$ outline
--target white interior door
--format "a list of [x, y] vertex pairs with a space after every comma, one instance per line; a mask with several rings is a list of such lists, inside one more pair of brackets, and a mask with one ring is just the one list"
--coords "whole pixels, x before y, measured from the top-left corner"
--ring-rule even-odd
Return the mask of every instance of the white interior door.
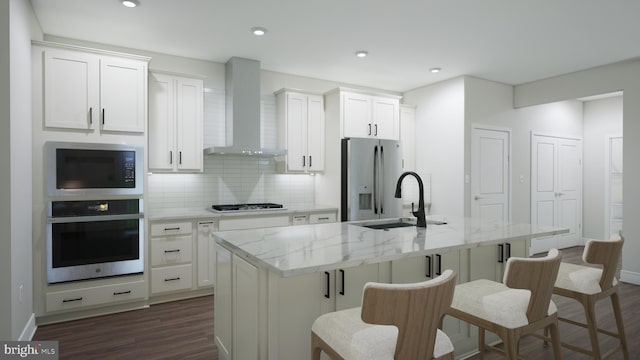
[[533, 134], [532, 138], [531, 189], [531, 223], [540, 226], [563, 226], [569, 228], [569, 233], [553, 237], [537, 238], [531, 241], [530, 254], [545, 252], [552, 248], [564, 248], [580, 244], [582, 203], [581, 187], [582, 181], [581, 143], [580, 139], [575, 139]]
[[471, 215], [482, 219], [510, 221], [510, 166], [509, 161], [510, 155], [510, 132], [506, 130], [500, 130], [476, 127], [472, 129], [471, 197]]

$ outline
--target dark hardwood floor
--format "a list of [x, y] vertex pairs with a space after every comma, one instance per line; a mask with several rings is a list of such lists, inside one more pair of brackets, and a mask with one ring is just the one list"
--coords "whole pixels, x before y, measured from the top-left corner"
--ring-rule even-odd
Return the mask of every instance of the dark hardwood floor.
[[[154, 305], [147, 309], [133, 311], [43, 326], [39, 326], [33, 340], [59, 340], [60, 359], [218, 359], [218, 352], [214, 342], [213, 327], [213, 296], [206, 296], [198, 298]], [[640, 287], [622, 283], [620, 297], [631, 359], [640, 357]], [[527, 337], [520, 342], [520, 355], [527, 359], [553, 359], [552, 348], [543, 348], [541, 340], [533, 337]], [[565, 341], [583, 345], [588, 344], [588, 334], [585, 330], [561, 322], [560, 327], [561, 338]], [[562, 316], [576, 319], [585, 320], [580, 306], [577, 302], [553, 296]], [[615, 324], [609, 300], [605, 299], [597, 304], [598, 320], [602, 327], [615, 330]], [[582, 246], [563, 250], [563, 261], [581, 263]], [[563, 349], [564, 359], [589, 359], [587, 356]], [[601, 345], [605, 351], [613, 346], [613, 340], [601, 334]], [[486, 353], [484, 359], [502, 359], [498, 354]], [[618, 353], [613, 359], [623, 359]]]

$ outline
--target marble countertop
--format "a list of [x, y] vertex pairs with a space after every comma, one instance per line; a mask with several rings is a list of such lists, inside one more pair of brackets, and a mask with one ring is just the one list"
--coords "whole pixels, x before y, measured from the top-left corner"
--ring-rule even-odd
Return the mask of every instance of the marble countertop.
[[217, 212], [202, 208], [185, 208], [173, 209], [153, 210], [149, 211], [148, 220], [153, 221], [179, 220], [188, 219], [201, 219], [224, 218], [238, 217], [259, 216], [283, 214], [313, 213], [320, 212], [336, 212], [338, 208], [334, 207], [321, 205], [312, 205], [310, 206], [287, 206], [283, 209], [271, 210], [260, 210], [228, 212]]
[[376, 230], [356, 225], [364, 222], [344, 222], [219, 232], [214, 233], [217, 242], [228, 248], [236, 254], [259, 266], [267, 268], [281, 276], [285, 277], [394, 260], [410, 257], [444, 252], [540, 237], [555, 235], [568, 232], [568, 228], [556, 227], [539, 227], [528, 224], [517, 224], [483, 221], [473, 218], [453, 218], [438, 216], [431, 216], [427, 219], [447, 221], [442, 225], [428, 225], [427, 229], [412, 227], [395, 228], [386, 230]]

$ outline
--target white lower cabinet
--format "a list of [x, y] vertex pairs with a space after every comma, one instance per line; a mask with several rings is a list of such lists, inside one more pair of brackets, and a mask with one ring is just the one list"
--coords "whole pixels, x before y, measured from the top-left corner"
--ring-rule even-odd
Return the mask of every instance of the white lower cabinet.
[[139, 299], [143, 299], [147, 297], [147, 285], [145, 281], [139, 280], [140, 281], [124, 282], [124, 283], [90, 287], [78, 289], [59, 291], [54, 291], [46, 293], [46, 311], [51, 312], [75, 309], [82, 307], [86, 307], [114, 303], [122, 301], [129, 301]]
[[364, 285], [368, 282], [376, 282], [380, 281], [380, 269], [389, 263], [382, 263], [380, 264], [371, 264], [343, 269], [339, 269], [335, 271], [336, 282], [335, 291], [335, 310], [342, 310], [361, 306], [363, 290]]
[[336, 218], [337, 218], [336, 212], [329, 212], [327, 213], [313, 213], [309, 215], [309, 223], [312, 224], [325, 223], [329, 223], [336, 222]]
[[214, 221], [203, 221], [198, 223], [197, 248], [197, 287], [204, 287], [213, 286], [215, 282], [215, 267], [216, 263], [215, 246], [215, 240], [213, 236], [214, 229]]
[[219, 244], [216, 248], [216, 290], [214, 312], [214, 327], [215, 341], [218, 348], [218, 354], [221, 359], [232, 359], [232, 331], [233, 320], [232, 311], [233, 307], [232, 288], [232, 255], [230, 251]]
[[233, 353], [235, 359], [258, 359], [259, 346], [258, 333], [259, 320], [258, 315], [259, 289], [258, 268], [237, 256], [233, 254], [232, 271], [233, 282], [235, 285], [232, 290], [233, 302], [232, 314], [233, 318], [233, 339], [241, 339], [241, 341], [233, 341]]
[[189, 221], [182, 221], [180, 222], [160, 222], [151, 224], [151, 239], [150, 243], [151, 251], [151, 295], [192, 289], [193, 285], [193, 224]]
[[[450, 251], [452, 252], [438, 253], [392, 261], [391, 264], [391, 283], [414, 283], [429, 280], [438, 277], [444, 271], [448, 269], [454, 270], [458, 275], [458, 282], [465, 281], [461, 277], [463, 257], [462, 256], [464, 252], [458, 251]], [[453, 341], [467, 337], [468, 326], [464, 323], [454, 318], [446, 316], [443, 323], [443, 329]]]
[[529, 240], [522, 240], [513, 242], [503, 243], [492, 246], [486, 246], [473, 248], [469, 250], [469, 273], [470, 281], [481, 279], [487, 279], [495, 281], [502, 282], [504, 271], [508, 258], [513, 256], [518, 257], [528, 257], [527, 252]]

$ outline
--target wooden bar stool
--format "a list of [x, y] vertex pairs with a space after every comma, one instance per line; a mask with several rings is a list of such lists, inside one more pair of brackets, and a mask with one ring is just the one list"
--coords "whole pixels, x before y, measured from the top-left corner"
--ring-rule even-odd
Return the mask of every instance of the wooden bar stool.
[[[448, 314], [478, 327], [478, 343], [480, 359], [485, 349], [500, 352], [509, 359], [518, 359], [518, 344], [521, 337], [535, 332], [541, 329], [550, 329], [555, 359], [561, 359], [562, 355], [559, 335], [557, 309], [551, 298], [554, 283], [560, 266], [561, 255], [557, 249], [551, 249], [546, 257], [538, 258], [521, 258], [511, 257], [507, 262], [503, 279], [503, 283], [482, 279], [458, 285], [456, 287], [452, 304]], [[485, 344], [485, 330], [495, 333], [503, 340], [504, 350]]]
[[[591, 349], [585, 349], [566, 343], [562, 343], [563, 347], [591, 356], [595, 359], [606, 359], [618, 351], [622, 351], [624, 359], [629, 359], [628, 348], [623, 323], [618, 292], [619, 284], [615, 274], [618, 266], [624, 241], [622, 234], [617, 239], [606, 241], [599, 241], [591, 240], [586, 243], [582, 258], [586, 263], [601, 265], [603, 268], [598, 268], [566, 263], [561, 263], [558, 277], [555, 283], [553, 293], [562, 296], [572, 298], [581, 303], [584, 309], [587, 324], [560, 317], [559, 320], [589, 329]], [[599, 328], [596, 321], [595, 306], [597, 301], [610, 296], [617, 327], [618, 333], [612, 332]], [[598, 338], [598, 332], [620, 339], [618, 346], [602, 356]]]
[[312, 359], [319, 360], [322, 350], [333, 359], [363, 360], [386, 359], [448, 359], [453, 360], [453, 346], [447, 335], [438, 328], [447, 309], [451, 303], [457, 275], [453, 270], [446, 270], [437, 278], [423, 282], [411, 284], [397, 284], [367, 283], [364, 288], [362, 307], [327, 313], [317, 318], [312, 327]]

